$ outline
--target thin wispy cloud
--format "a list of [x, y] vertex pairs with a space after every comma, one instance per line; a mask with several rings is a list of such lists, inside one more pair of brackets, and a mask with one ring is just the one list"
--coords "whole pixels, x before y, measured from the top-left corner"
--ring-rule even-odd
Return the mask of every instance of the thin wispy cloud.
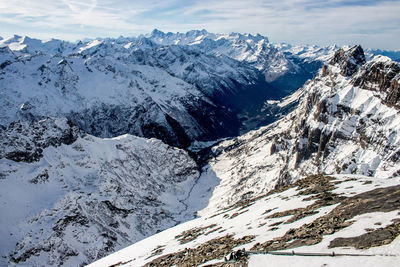
[[37, 1], [29, 0], [18, 0], [8, 1], [0, 0], [0, 35], [6, 36], [15, 33], [42, 37], [54, 37], [66, 39], [76, 39], [86, 37], [116, 37], [120, 35], [130, 36], [149, 32], [154, 28], [158, 28], [164, 31], [181, 32], [193, 29], [205, 29], [215, 32], [239, 32], [260, 33], [267, 36], [273, 41], [277, 42], [286, 41], [292, 43], [313, 43], [321, 45], [336, 44], [350, 44], [359, 43], [367, 47], [394, 49], [400, 49], [400, 0], [348, 0], [282, 0], [278, 1], [262, 0], [232, 0], [228, 1], [204, 0], [166, 0], [162, 1], [146, 0], [131, 1], [127, 0], [119, 0], [115, 1], [107, 0], [64, 0], [60, 1], [46, 0]]

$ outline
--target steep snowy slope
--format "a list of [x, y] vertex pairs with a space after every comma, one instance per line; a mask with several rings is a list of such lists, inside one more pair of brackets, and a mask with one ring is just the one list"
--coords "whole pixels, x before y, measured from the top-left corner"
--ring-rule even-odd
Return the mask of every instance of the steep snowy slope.
[[126, 135], [110, 139], [101, 139], [84, 133], [65, 119], [48, 118], [37, 122], [14, 122], [6, 129], [1, 131], [0, 178], [0, 254], [0, 265], [53, 266], [77, 266], [94, 260], [180, 222], [193, 218], [194, 215], [185, 202], [198, 178], [199, 173], [197, 165], [185, 151], [171, 147], [155, 139], [147, 139]]
[[[250, 252], [237, 260], [246, 266], [264, 266], [267, 261], [276, 266], [294, 264], [304, 266], [338, 265], [349, 266], [360, 265], [373, 266], [394, 265], [399, 261], [400, 183], [398, 176], [400, 168], [398, 153], [400, 147], [398, 103], [400, 72], [400, 66], [388, 58], [379, 56], [366, 63], [362, 47], [356, 46], [345, 49], [339, 49], [321, 70], [316, 78], [308, 83], [291, 97], [274, 104], [284, 106], [300, 97], [299, 107], [294, 111], [272, 125], [231, 140], [224, 141], [211, 149], [213, 154], [199, 179], [198, 184], [207, 184], [201, 181], [215, 177], [221, 181], [206, 186], [213, 192], [207, 207], [198, 211], [199, 218], [167, 230], [96, 262], [90, 266], [109, 266], [115, 264], [123, 266], [222, 266], [224, 257], [233, 250], [244, 248]], [[323, 252], [330, 256], [315, 256], [311, 259], [293, 256], [292, 249], [296, 253], [308, 253]], [[289, 256], [278, 256], [264, 252], [284, 249]], [[332, 257], [332, 253], [348, 255]], [[366, 256], [352, 256], [347, 254], [361, 254]]]
[[[280, 188], [256, 199], [252, 199], [223, 210], [211, 215], [202, 217], [177, 226], [157, 234], [89, 265], [94, 267], [115, 266], [324, 266], [396, 266], [400, 259], [400, 212], [400, 182], [398, 178], [386, 179], [353, 175], [337, 175], [333, 177], [318, 175], [302, 179], [291, 185]], [[223, 261], [231, 252], [244, 248], [246, 254], [230, 262]], [[273, 255], [276, 250], [285, 255]], [[313, 255], [315, 253], [325, 254], [325, 256]], [[309, 254], [314, 256], [304, 256], [300, 254]]]
[[212, 149], [214, 155], [210, 160], [206, 170], [222, 180], [215, 189], [208, 208], [202, 214], [208, 214], [218, 208], [225, 207], [247, 198], [256, 196], [272, 189], [292, 182], [304, 176], [317, 173], [335, 174], [340, 173], [353, 173], [371, 176], [388, 177], [398, 176], [400, 168], [399, 156], [400, 142], [400, 117], [398, 112], [400, 69], [399, 65], [388, 58], [379, 56], [366, 63], [361, 47], [357, 46], [346, 50], [340, 49], [335, 55], [328, 65], [324, 66], [317, 77], [306, 84], [295, 95], [301, 99], [298, 108], [276, 123], [231, 140], [225, 141]]

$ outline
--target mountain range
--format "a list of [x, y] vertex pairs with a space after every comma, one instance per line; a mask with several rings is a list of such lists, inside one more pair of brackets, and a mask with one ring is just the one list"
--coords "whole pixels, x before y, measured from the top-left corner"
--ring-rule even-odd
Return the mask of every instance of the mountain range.
[[[135, 266], [222, 264], [224, 254], [239, 248], [258, 251], [300, 248], [307, 252], [315, 247], [331, 253], [332, 248], [351, 246], [356, 249], [388, 245], [371, 251], [380, 254], [390, 251], [396, 255], [386, 259], [388, 264], [398, 259], [396, 252], [400, 203], [398, 192], [400, 168], [399, 103], [400, 68], [396, 51], [363, 50], [360, 46], [337, 47], [297, 46], [270, 43], [265, 36], [246, 34], [214, 34], [203, 30], [184, 33], [166, 33], [156, 30], [149, 34], [131, 38], [99, 39], [75, 43], [57, 40], [44, 41], [18, 36], [0, 40], [0, 197], [1, 265], [76, 266], [88, 264], [136, 242], [141, 242], [95, 263], [94, 266], [126, 265]], [[255, 267], [271, 256], [251, 254], [240, 260]], [[369, 243], [362, 238], [369, 233], [381, 242]], [[348, 208], [361, 200], [373, 206]], [[325, 222], [340, 217], [345, 219], [335, 226]], [[349, 235], [359, 224], [367, 230]], [[379, 256], [369, 263], [379, 262]]]

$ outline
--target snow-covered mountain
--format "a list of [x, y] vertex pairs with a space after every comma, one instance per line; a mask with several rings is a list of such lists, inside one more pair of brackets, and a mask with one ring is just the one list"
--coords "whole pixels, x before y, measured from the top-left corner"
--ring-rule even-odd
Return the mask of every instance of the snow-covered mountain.
[[257, 35], [236, 33], [226, 34], [218, 34], [210, 33], [205, 30], [195, 30], [184, 33], [165, 33], [155, 29], [152, 33], [145, 36], [154, 42], [161, 45], [183, 45], [197, 48], [204, 52], [216, 55], [224, 55], [239, 61], [247, 63], [260, 71], [264, 76], [266, 81], [271, 83], [281, 78], [280, 80], [286, 80], [289, 75], [301, 76], [300, 80], [291, 84], [287, 84], [285, 89], [288, 91], [296, 89], [302, 85], [305, 81], [313, 76], [323, 61], [334, 53], [333, 47], [327, 48], [318, 48], [314, 46], [304, 46], [309, 52], [300, 56], [301, 53], [296, 49], [287, 49], [287, 46], [280, 44], [273, 44], [269, 42], [268, 38], [258, 34]]
[[78, 266], [92, 261], [178, 223], [193, 218], [193, 213], [186, 202], [199, 176], [198, 166], [185, 151], [167, 145], [156, 139], [147, 139], [126, 135], [110, 139], [102, 139], [84, 133], [65, 119], [46, 118], [38, 122], [14, 122], [1, 133], [0, 176], [0, 226], [0, 250], [1, 254], [0, 265], [53, 266]]
[[285, 105], [300, 98], [298, 107], [282, 119], [268, 126], [233, 139], [224, 141], [211, 149], [212, 154], [198, 181], [217, 176], [217, 181], [209, 186], [212, 195], [206, 208], [198, 211], [199, 218], [175, 227], [140, 242], [93, 264], [93, 266], [106, 266], [117, 263], [128, 266], [172, 266], [192, 266], [223, 263], [223, 257], [233, 250], [244, 248], [252, 253], [238, 260], [250, 266], [262, 266], [267, 260], [282, 265], [293, 264], [294, 259], [284, 258], [279, 260], [273, 255], [256, 254], [260, 251], [283, 250], [289, 249], [301, 252], [349, 253], [348, 247], [353, 247], [350, 253], [374, 255], [357, 258], [345, 257], [328, 259], [320, 257], [304, 265], [314, 266], [327, 264], [351, 266], [362, 262], [368, 266], [393, 264], [399, 260], [399, 213], [400, 209], [399, 180], [400, 163], [398, 155], [400, 147], [398, 101], [400, 65], [386, 57], [378, 56], [367, 62], [363, 50], [359, 45], [337, 50], [333, 56], [321, 69], [318, 75], [292, 96], [274, 104]]
[[[291, 90], [284, 89], [280, 92], [265, 80], [264, 69], [255, 66], [257, 61], [267, 61], [278, 69], [284, 55], [275, 51], [266, 38], [259, 36], [230, 35], [224, 42], [220, 37], [212, 39], [219, 45], [211, 48], [200, 42], [161, 43], [154, 31], [151, 37], [147, 37], [92, 40], [75, 44], [57, 40], [44, 41], [18, 36], [0, 40], [0, 95], [1, 107], [0, 154], [2, 233], [1, 254], [3, 264], [50, 265], [77, 265], [87, 263], [152, 234], [194, 217], [197, 210], [205, 208], [211, 193], [205, 185], [215, 184], [216, 177], [209, 177], [197, 183], [199, 173], [198, 166], [186, 152], [173, 148], [153, 139], [149, 140], [121, 134], [132, 134], [148, 137], [155, 137], [175, 146], [186, 147], [193, 141], [211, 140], [237, 134], [245, 115], [250, 118], [249, 107], [261, 105], [269, 98], [277, 99]], [[254, 46], [260, 46], [263, 53], [253, 53]], [[245, 40], [253, 40], [247, 48]], [[21, 192], [28, 192], [16, 201]], [[278, 118], [269, 110], [273, 120]]]
[[[58, 116], [67, 117], [86, 132], [99, 137], [112, 137], [127, 133], [148, 137], [156, 137], [170, 144], [186, 147], [194, 140], [212, 140], [222, 137], [237, 135], [240, 128], [248, 129], [242, 122], [257, 117], [266, 100], [281, 98], [301, 86], [305, 81], [313, 76], [321, 63], [319, 59], [305, 60], [295, 55], [289, 56], [262, 36], [235, 34], [225, 35], [209, 33], [205, 31], [192, 31], [185, 34], [164, 33], [156, 30], [149, 35], [129, 38], [103, 39], [74, 43], [57, 40], [43, 41], [26, 37], [16, 36], [0, 40], [0, 80], [1, 110], [0, 125], [6, 126], [17, 119], [30, 119], [45, 116]], [[275, 114], [266, 114], [267, 118], [258, 124], [265, 124], [276, 119]]]
[[[0, 265], [57, 265], [75, 266], [88, 263], [165, 229], [200, 216], [200, 218], [134, 245], [135, 260], [118, 255], [109, 259], [129, 262], [132, 266], [156, 260], [156, 266], [164, 262], [156, 257], [184, 249], [175, 242], [205, 248], [215, 260], [221, 257], [210, 252], [209, 242], [228, 251], [240, 244], [252, 244], [253, 249], [268, 248], [270, 239], [279, 237], [279, 248], [289, 248], [286, 230], [296, 226], [300, 232], [313, 220], [332, 212], [337, 216], [342, 214], [334, 208], [353, 200], [350, 186], [359, 198], [381, 195], [379, 205], [398, 183], [400, 142], [398, 116], [400, 69], [399, 64], [383, 56], [366, 56], [360, 46], [341, 48], [271, 44], [265, 36], [244, 34], [214, 34], [204, 31], [191, 31], [185, 34], [154, 31], [150, 34], [132, 38], [102, 39], [73, 43], [56, 40], [44, 41], [18, 36], [0, 40], [0, 233]], [[381, 226], [392, 230], [391, 221], [398, 215], [397, 186], [389, 208], [354, 213], [347, 220], [372, 212], [387, 212]], [[266, 201], [272, 199], [283, 211], [265, 224], [261, 222]], [[300, 209], [290, 213], [305, 219], [291, 221], [275, 233], [271, 234], [286, 214], [297, 207], [309, 209], [308, 204], [315, 208], [310, 216]], [[319, 191], [332, 192], [328, 176], [312, 176], [303, 181], [299, 178], [319, 173], [333, 174], [340, 189], [332, 199]], [[200, 150], [222, 137], [233, 136], [272, 122], [269, 126], [218, 143], [214, 147]], [[271, 226], [266, 235], [253, 230], [257, 224]], [[153, 247], [156, 238], [165, 238], [167, 246]], [[287, 95], [316, 73], [317, 76], [291, 95]], [[251, 214], [252, 223], [242, 221], [241, 212]], [[297, 188], [310, 187], [308, 194], [296, 195]], [[311, 190], [318, 181], [326, 184], [316, 191]], [[381, 193], [373, 191], [374, 187], [386, 188]], [[238, 208], [254, 202], [256, 207]], [[373, 227], [374, 220], [367, 220], [368, 227]], [[195, 240], [199, 233], [207, 238]], [[286, 207], [285, 197], [292, 200]], [[318, 240], [322, 235], [311, 235]], [[189, 152], [175, 147], [188, 148]]]
[[391, 51], [391, 50], [372, 49], [366, 49], [366, 51], [365, 51], [367, 56], [372, 57], [376, 55], [382, 55], [390, 58], [395, 61], [400, 62], [400, 50]]
[[210, 200], [210, 210], [232, 204], [246, 198], [259, 195], [277, 187], [294, 182], [301, 177], [318, 173], [332, 174], [351, 173], [371, 176], [388, 177], [397, 176], [400, 169], [398, 153], [400, 147], [398, 101], [398, 95], [400, 76], [400, 68], [398, 64], [383, 56], [377, 56], [366, 63], [362, 47], [356, 46], [347, 50], [339, 49], [330, 62], [322, 68], [316, 78], [306, 84], [287, 101], [301, 99], [297, 108], [282, 119], [266, 127], [224, 142], [213, 148], [214, 157], [210, 159], [208, 169], [222, 179]]
[[[36, 52], [32, 54], [27, 52], [29, 46], [13, 51], [7, 46], [2, 48], [0, 57], [2, 69], [0, 74], [1, 96], [1, 124], [5, 126], [17, 119], [31, 119], [49, 115], [54, 116], [66, 116], [85, 131], [100, 137], [110, 137], [128, 133], [149, 137], [156, 137], [169, 143], [183, 147], [189, 146], [191, 140], [206, 138], [210, 139], [234, 134], [237, 130], [239, 123], [232, 112], [222, 106], [216, 106], [202, 91], [212, 94], [212, 90], [235, 89], [229, 86], [233, 79], [237, 83], [249, 83], [257, 75], [251, 69], [239, 66], [238, 62], [228, 59], [217, 59], [178, 47], [163, 47], [145, 52], [129, 50], [105, 41], [100, 42], [94, 41], [83, 47], [75, 47], [74, 52], [67, 55]], [[214, 68], [214, 79], [210, 79], [210, 87], [200, 89], [196, 83], [201, 83], [207, 70], [200, 72], [187, 67], [193, 63], [200, 68], [206, 64], [209, 70], [209, 64], [216, 65], [217, 61], [220, 69]], [[178, 76], [192, 78], [190, 84]], [[178, 60], [176, 69], [171, 63]]]

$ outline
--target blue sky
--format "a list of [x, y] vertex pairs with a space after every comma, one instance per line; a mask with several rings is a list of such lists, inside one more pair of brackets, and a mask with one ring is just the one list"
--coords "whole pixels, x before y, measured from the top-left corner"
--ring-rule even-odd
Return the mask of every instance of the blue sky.
[[212, 32], [229, 33], [227, 32], [258, 33], [266, 36], [273, 42], [285, 42], [297, 44], [316, 44], [320, 45], [339, 44], [360, 44], [365, 47], [387, 49], [400, 49], [400, 0], [297, 0], [280, 0], [276, 1], [266, 0], [166, 0], [161, 1], [149, 0], [38, 0], [0, 0], [0, 36], [7, 37], [16, 34], [46, 39], [53, 38], [72, 40], [100, 37], [134, 36], [150, 32], [155, 28], [165, 31], [184, 32], [194, 29], [205, 29]]

